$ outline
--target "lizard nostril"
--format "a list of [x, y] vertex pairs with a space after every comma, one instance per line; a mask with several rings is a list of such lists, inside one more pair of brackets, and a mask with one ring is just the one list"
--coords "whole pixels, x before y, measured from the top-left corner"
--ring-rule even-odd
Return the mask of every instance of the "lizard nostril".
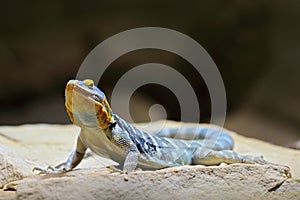
[[91, 97], [98, 102], [101, 103], [102, 101], [99, 95], [95, 94], [91, 94], [93, 95]]

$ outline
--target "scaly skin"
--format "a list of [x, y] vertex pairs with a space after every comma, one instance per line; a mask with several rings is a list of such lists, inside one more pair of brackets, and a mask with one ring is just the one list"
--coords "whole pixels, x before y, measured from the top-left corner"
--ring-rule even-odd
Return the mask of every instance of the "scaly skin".
[[233, 145], [233, 140], [227, 132], [219, 127], [210, 128], [200, 127], [182, 127], [178, 129], [166, 129], [161, 131], [155, 135], [146, 133], [131, 125], [126, 122], [121, 118], [113, 113], [105, 96], [94, 84], [92, 80], [87, 79], [83, 81], [75, 80], [70, 80], [67, 85], [65, 95], [66, 99], [65, 103], [67, 112], [72, 122], [81, 128], [77, 141], [76, 148], [71, 154], [66, 162], [54, 167], [49, 167], [45, 170], [40, 168], [33, 168], [41, 173], [56, 173], [69, 171], [76, 167], [82, 160], [88, 147], [96, 154], [106, 158], [109, 158], [117, 162], [122, 166], [124, 172], [130, 172], [134, 170], [138, 167], [144, 169], [158, 169], [168, 167], [190, 164], [217, 165], [223, 162], [228, 164], [235, 163], [254, 163], [265, 164], [269, 163], [259, 156], [257, 157], [238, 154], [232, 151]]

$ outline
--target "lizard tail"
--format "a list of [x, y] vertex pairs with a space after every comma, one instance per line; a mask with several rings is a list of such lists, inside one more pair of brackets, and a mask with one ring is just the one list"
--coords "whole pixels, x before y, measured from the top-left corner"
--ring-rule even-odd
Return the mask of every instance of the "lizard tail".
[[212, 126], [214, 127], [184, 127], [176, 128], [164, 129], [157, 133], [156, 136], [161, 137], [189, 140], [201, 140], [204, 145], [213, 145], [215, 150], [229, 150], [233, 149], [234, 143], [233, 139], [229, 133], [226, 129], [216, 126]]

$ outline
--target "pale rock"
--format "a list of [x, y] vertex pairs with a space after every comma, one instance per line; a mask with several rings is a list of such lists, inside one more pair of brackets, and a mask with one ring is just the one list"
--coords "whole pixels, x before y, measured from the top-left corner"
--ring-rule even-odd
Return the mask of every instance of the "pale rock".
[[[289, 149], [253, 139], [244, 137], [232, 132], [235, 142], [235, 151], [245, 154], [262, 155], [269, 161], [280, 165], [253, 165], [237, 164], [208, 167], [202, 166], [185, 166], [154, 171], [138, 171], [128, 174], [110, 173], [105, 167], [116, 163], [112, 161], [95, 156], [84, 159], [80, 165], [74, 170], [65, 174], [39, 176], [32, 173], [32, 168], [38, 166], [44, 168], [49, 165], [54, 166], [66, 160], [74, 146], [79, 129], [72, 125], [55, 125], [40, 124], [36, 125], [26, 125], [15, 127], [4, 126], [0, 127], [0, 186], [18, 190], [14, 192], [0, 191], [0, 199], [77, 199], [181, 199], [185, 198], [192, 199], [291, 199], [300, 199], [300, 151]], [[142, 128], [151, 129], [180, 126], [184, 124], [169, 121], [166, 123], [158, 122], [150, 124], [139, 124]], [[195, 123], [190, 125], [197, 126]]]

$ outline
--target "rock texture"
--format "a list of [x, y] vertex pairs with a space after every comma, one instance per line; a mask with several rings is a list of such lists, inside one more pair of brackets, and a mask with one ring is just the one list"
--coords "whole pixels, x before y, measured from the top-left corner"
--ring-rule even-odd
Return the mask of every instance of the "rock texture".
[[[127, 175], [100, 173], [92, 173], [86, 176], [72, 177], [49, 177], [20, 184], [18, 187], [17, 199], [27, 199], [25, 198], [36, 199], [100, 199], [182, 199], [186, 198], [191, 199], [241, 199], [239, 198], [247, 199], [268, 197], [279, 188], [288, 178], [287, 168], [270, 166], [233, 165], [221, 167], [186, 166], [178, 168], [172, 168], [155, 171], [137, 172]], [[289, 189], [284, 192], [279, 192], [282, 198], [297, 198], [296, 190]], [[300, 189], [300, 182], [293, 181], [292, 183], [296, 188]]]
[[[235, 140], [235, 151], [246, 154], [259, 155], [264, 155], [267, 160], [282, 165], [247, 165], [243, 164], [223, 165], [210, 167], [200, 166], [185, 166], [154, 171], [138, 171], [128, 174], [111, 173], [104, 167], [115, 163], [111, 161], [94, 156], [85, 159], [74, 171], [65, 174], [38, 176], [33, 174], [31, 170], [36, 166], [45, 167], [49, 165], [53, 166], [65, 160], [73, 148], [79, 129], [71, 125], [41, 125], [25, 125], [17, 127], [0, 127], [0, 185], [7, 190], [17, 190], [13, 191], [0, 191], [0, 199], [110, 199], [181, 199], [185, 198], [196, 199], [300, 199], [300, 151], [288, 149], [245, 137], [232, 133]], [[163, 126], [179, 126], [181, 123], [169, 122]], [[161, 126], [159, 123], [151, 124], [150, 128]]]

